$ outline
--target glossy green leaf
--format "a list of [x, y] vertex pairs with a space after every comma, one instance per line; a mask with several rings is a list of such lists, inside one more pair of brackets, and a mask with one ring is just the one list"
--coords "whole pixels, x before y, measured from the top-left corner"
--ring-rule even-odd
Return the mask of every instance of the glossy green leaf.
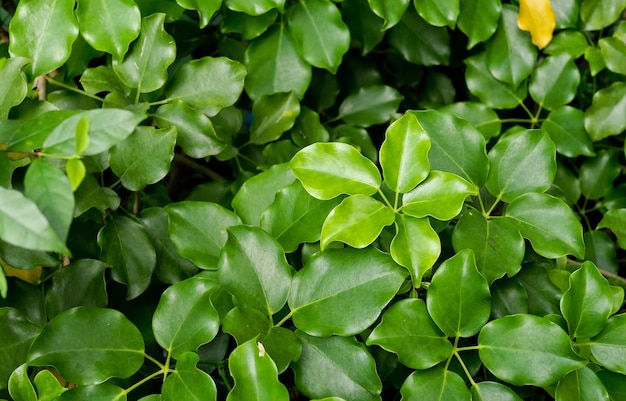
[[137, 297], [147, 289], [151, 281], [156, 262], [156, 252], [147, 233], [141, 224], [125, 216], [117, 216], [107, 220], [106, 225], [98, 232], [97, 241], [101, 249], [100, 256], [101, 260], [112, 266], [112, 279], [118, 282], [124, 284], [128, 287], [127, 298], [132, 299]]
[[231, 354], [229, 358], [229, 370], [235, 381], [233, 388], [229, 393], [226, 399], [228, 401], [249, 401], [256, 400], [261, 401], [266, 400], [289, 401], [289, 394], [287, 390], [278, 379], [278, 375], [275, 363], [266, 352], [262, 344], [253, 339], [236, 348]]
[[586, 48], [584, 53], [584, 57], [589, 65], [589, 69], [592, 76], [595, 76], [603, 70], [606, 66], [605, 62], [600, 50], [596, 47], [590, 46]]
[[400, 391], [404, 399], [410, 400], [457, 401], [471, 401], [471, 395], [462, 378], [455, 372], [447, 370], [442, 367], [437, 367], [424, 371], [415, 371], [405, 380], [401, 387]]
[[116, 92], [127, 96], [130, 92], [130, 88], [124, 85], [118, 76], [110, 66], [97, 66], [99, 67], [89, 68], [84, 71], [80, 79], [80, 82], [84, 90], [92, 94], [97, 94], [101, 92]]
[[550, 314], [560, 314], [560, 300], [563, 291], [552, 282], [547, 270], [544, 266], [536, 263], [525, 264], [523, 269], [515, 276], [522, 285], [527, 294], [527, 304], [528, 312], [535, 315], [542, 316]]
[[522, 261], [524, 257], [525, 244], [516, 224], [507, 219], [497, 218], [488, 219], [477, 210], [473, 208], [467, 208], [463, 213], [453, 232], [452, 240], [455, 250], [472, 249], [476, 257], [476, 264], [479, 272], [491, 283], [505, 275], [510, 277], [516, 274], [521, 268]]
[[28, 376], [28, 364], [23, 364], [14, 370], [10, 377], [9, 376], [8, 387], [9, 393], [13, 399], [21, 401], [37, 401], [37, 395], [33, 386]]
[[377, 167], [368, 159], [361, 155], [357, 149], [351, 145], [340, 143], [315, 143], [299, 151], [292, 159], [289, 166], [293, 173], [300, 181], [309, 193], [316, 198], [324, 200], [331, 199], [342, 194], [356, 195], [354, 194], [372, 195], [379, 190], [381, 183], [381, 178]]
[[626, 315], [622, 314], [611, 317], [606, 325], [598, 335], [592, 338], [589, 342], [591, 352], [593, 356], [598, 362], [602, 366], [614, 372], [621, 373], [622, 375], [626, 374], [626, 349], [625, 345], [626, 333]]
[[481, 103], [475, 102], [456, 102], [443, 107], [438, 111], [446, 113], [450, 113], [468, 121], [475, 128], [482, 133], [486, 140], [496, 136], [500, 133], [501, 125], [502, 125], [498, 116], [493, 109]]
[[371, 9], [376, 15], [384, 20], [384, 24], [381, 28], [381, 30], [386, 30], [392, 27], [398, 23], [404, 14], [410, 4], [410, 0], [367, 0]]
[[494, 0], [465, 0], [460, 2], [460, 11], [457, 22], [460, 30], [467, 36], [469, 40], [467, 46], [469, 50], [477, 44], [485, 41], [491, 37], [496, 31], [501, 14], [501, 10], [502, 6], [500, 1]]
[[550, 112], [546, 120], [542, 123], [541, 128], [549, 134], [551, 139], [556, 145], [557, 152], [568, 157], [575, 157], [581, 155], [590, 156], [594, 155], [593, 145], [584, 125], [584, 114], [581, 110], [568, 106], [563, 106]]
[[623, 375], [606, 370], [601, 370], [596, 372], [596, 374], [600, 379], [602, 383], [608, 392], [610, 396], [612, 401], [624, 401], [626, 398], [626, 383], [623, 379]]
[[545, 58], [534, 72], [531, 78], [529, 86], [529, 91], [531, 96], [539, 105], [548, 110], [552, 110], [570, 102], [575, 98], [580, 80], [580, 73], [576, 65], [570, 56], [566, 54]]
[[305, 107], [301, 107], [301, 111], [291, 131], [291, 139], [298, 146], [303, 147], [316, 142], [329, 142], [329, 133], [324, 125], [321, 123], [319, 114]]
[[74, 0], [32, 0], [21, 2], [16, 9], [15, 14], [11, 19], [10, 28], [11, 36], [9, 51], [12, 56], [20, 56], [32, 60], [32, 76], [39, 76], [50, 72], [62, 66], [69, 57], [73, 43], [77, 38], [79, 31], [78, 24], [74, 16]]
[[436, 27], [428, 23], [410, 7], [404, 14], [400, 22], [389, 31], [389, 41], [392, 47], [399, 52], [406, 61], [414, 64], [428, 66], [449, 64], [451, 50], [449, 32], [443, 27]]
[[519, 314], [504, 317], [491, 321], [481, 329], [478, 341], [480, 359], [487, 368], [498, 378], [514, 385], [524, 385], [545, 386], [555, 383], [562, 377], [569, 372], [583, 367], [587, 363], [573, 352], [570, 339], [563, 329], [546, 319], [532, 315]]
[[424, 302], [420, 299], [405, 299], [394, 304], [383, 314], [381, 323], [371, 332], [367, 339], [367, 346], [374, 344], [398, 355], [399, 361], [405, 366], [416, 369], [428, 369], [451, 356], [453, 349], [452, 345], [444, 334], [437, 327], [429, 315]]
[[315, 67], [327, 69], [331, 73], [335, 74], [344, 54], [348, 51], [350, 44], [350, 36], [348, 28], [342, 20], [339, 10], [335, 4], [324, 0], [310, 0], [305, 3], [301, 2], [288, 7], [287, 16], [288, 27], [296, 42], [299, 52], [306, 61]]
[[99, 384], [112, 377], [126, 378], [133, 374], [142, 366], [144, 359], [144, 343], [140, 332], [123, 314], [115, 310], [89, 307], [77, 307], [64, 312], [48, 323], [30, 347], [28, 354], [28, 364], [34, 366], [55, 366], [63, 377], [69, 381], [80, 385]]
[[0, 119], [3, 120], [7, 119], [9, 112], [11, 108], [20, 104], [26, 96], [28, 91], [28, 86], [24, 75], [22, 71], [25, 66], [29, 63], [28, 59], [21, 57], [12, 57], [14, 58], [0, 60], [0, 92]]
[[276, 364], [279, 373], [283, 372], [290, 366], [291, 362], [298, 360], [302, 352], [302, 344], [293, 331], [289, 329], [281, 327], [273, 327], [268, 334], [262, 341], [266, 350], [272, 359]]
[[164, 29], [165, 14], [156, 13], [142, 19], [141, 33], [127, 54], [123, 61], [113, 60], [113, 69], [125, 85], [141, 93], [152, 92], [162, 87], [167, 79], [167, 68], [174, 62], [176, 55], [176, 46], [173, 38]]
[[626, 68], [624, 68], [624, 63], [626, 60], [626, 43], [624, 43], [622, 39], [615, 37], [607, 37], [599, 40], [598, 43], [604, 61], [608, 70], [622, 75], [626, 74]]
[[340, 250], [329, 250], [317, 253], [308, 261], [307, 265], [294, 276], [292, 289], [289, 298], [289, 305], [293, 314], [293, 322], [299, 329], [316, 336], [329, 336], [335, 334], [346, 336], [362, 332], [374, 322], [384, 307], [398, 291], [406, 276], [406, 271], [395, 263], [389, 255], [370, 247], [362, 250], [347, 248]]
[[413, 3], [415, 8], [422, 18], [430, 24], [436, 26], [447, 26], [453, 30], [460, 12], [460, 0], [445, 0], [441, 1], [431, 0], [414, 0]]
[[601, 89], [593, 95], [592, 105], [585, 111], [585, 127], [591, 138], [591, 140], [595, 142], [610, 136], [615, 136], [626, 130], [626, 83], [620, 82], [616, 82], [607, 88]]
[[75, 199], [74, 218], [81, 215], [88, 210], [93, 207], [101, 211], [108, 209], [115, 210], [119, 207], [120, 202], [120, 198], [112, 189], [100, 186], [93, 175], [87, 175], [84, 179], [74, 194]]
[[69, 250], [66, 247], [44, 215], [33, 201], [27, 198], [18, 191], [0, 187], [0, 197], [3, 201], [0, 204], [0, 239], [14, 245], [29, 249], [44, 251], [50, 251], [69, 254]]
[[34, 386], [36, 391], [39, 397], [37, 401], [50, 401], [54, 400], [64, 392], [68, 390], [60, 384], [58, 380], [51, 371], [47, 370], [43, 370], [37, 373], [33, 381]]
[[219, 280], [221, 285], [236, 298], [240, 305], [244, 305], [258, 309], [270, 316], [279, 311], [287, 301], [291, 286], [292, 270], [285, 258], [284, 252], [279, 243], [262, 229], [250, 226], [237, 226], [228, 228], [228, 238], [223, 248], [218, 262]]
[[403, 204], [401, 210], [410, 216], [419, 218], [430, 216], [443, 221], [452, 219], [461, 212], [465, 199], [470, 195], [478, 195], [478, 189], [471, 183], [455, 174], [442, 171], [438, 171], [432, 170], [426, 180], [413, 190], [403, 195], [402, 200]]
[[469, 337], [477, 333], [489, 318], [491, 305], [488, 281], [477, 271], [473, 250], [463, 250], [440, 265], [433, 276], [427, 295], [426, 304], [430, 315], [439, 328], [449, 337]]
[[200, 400], [215, 401], [217, 398], [217, 388], [212, 378], [206, 373], [195, 366], [199, 360], [198, 354], [191, 352], [187, 352], [178, 356], [176, 364], [176, 368], [167, 378], [163, 383], [162, 396], [162, 401], [195, 400]]
[[298, 99], [302, 99], [312, 79], [312, 68], [302, 57], [298, 51], [296, 43], [290, 31], [285, 25], [281, 25], [270, 29], [267, 33], [252, 42], [246, 51], [245, 58], [245, 65], [249, 71], [245, 81], [246, 93], [254, 100], [266, 95], [282, 92], [289, 92], [293, 91]]
[[544, 257], [555, 258], [571, 254], [582, 259], [584, 255], [584, 242], [582, 234], [582, 226], [570, 208], [562, 201], [549, 195], [536, 193], [528, 193], [518, 197], [507, 207], [506, 216], [518, 222], [520, 232], [525, 238], [529, 239], [535, 251]]
[[200, 28], [205, 28], [209, 23], [211, 19], [215, 12], [219, 11], [220, 7], [222, 4], [222, 0], [176, 0], [177, 3], [182, 7], [189, 10], [196, 10], [198, 13], [200, 18], [200, 22], [199, 24]]
[[3, 340], [0, 346], [0, 389], [6, 389], [9, 377], [13, 371], [25, 361], [28, 350], [32, 342], [39, 334], [41, 328], [33, 323], [21, 312], [16, 309], [8, 307], [0, 308], [0, 328], [3, 334]]
[[300, 112], [300, 104], [294, 92], [286, 93], [284, 92], [271, 95], [265, 95], [257, 99], [253, 105], [253, 116], [250, 128], [251, 133], [250, 138], [251, 142], [257, 144], [265, 144], [279, 138], [283, 133], [291, 128]]
[[396, 111], [403, 97], [397, 90], [389, 86], [377, 85], [361, 88], [355, 93], [347, 97], [341, 104], [339, 108], [339, 114], [337, 118], [342, 120], [349, 124], [366, 127], [387, 122]]
[[464, 62], [466, 66], [465, 77], [466, 83], [468, 88], [471, 93], [480, 99], [480, 101], [490, 107], [498, 109], [513, 109], [522, 103], [526, 97], [528, 92], [526, 83], [522, 82], [519, 87], [515, 88], [508, 84], [499, 80], [492, 75], [487, 65], [487, 59], [485, 51], [474, 56], [466, 58]]
[[523, 130], [502, 138], [490, 151], [488, 156], [491, 164], [490, 173], [486, 182], [486, 186], [490, 193], [506, 202], [510, 202], [519, 196], [531, 192], [545, 192], [551, 186], [556, 174], [556, 146], [545, 132], [541, 130]]
[[587, 160], [580, 166], [579, 175], [579, 180], [582, 193], [587, 199], [598, 199], [606, 195], [613, 186], [613, 182], [621, 174], [621, 166], [618, 160], [618, 152], [614, 149], [604, 149], [598, 151], [595, 157]]
[[626, 249], [626, 226], [623, 221], [626, 221], [626, 209], [611, 209], [605, 213], [602, 219], [598, 224], [597, 228], [608, 228], [616, 235], [618, 244], [622, 249]]
[[362, 55], [366, 55], [381, 42], [384, 37], [385, 33], [382, 29], [384, 25], [384, 21], [382, 20], [372, 11], [369, 0], [349, 0], [343, 2], [341, 10], [344, 21], [349, 27], [352, 44], [360, 47]]
[[347, 197], [336, 207], [330, 212], [323, 225], [321, 233], [321, 246], [322, 250], [328, 247], [332, 242], [337, 241], [345, 243], [355, 248], [363, 248], [371, 244], [380, 234], [383, 228], [393, 223], [395, 216], [394, 211], [390, 208], [382, 203], [366, 195], [358, 194]]
[[274, 9], [258, 16], [251, 15], [241, 12], [230, 12], [226, 14], [224, 21], [220, 27], [222, 33], [236, 33], [240, 34], [242, 39], [247, 40], [255, 39], [267, 31], [275, 22], [279, 13]]
[[439, 237], [431, 225], [429, 219], [425, 218], [417, 218], [404, 214], [396, 214], [395, 220], [396, 234], [393, 239], [390, 246], [390, 254], [397, 263], [409, 270], [415, 289], [420, 286], [422, 277], [434, 264], [437, 260], [441, 252], [441, 243]]
[[75, 131], [75, 141], [76, 153], [80, 155], [88, 148], [89, 144], [89, 120], [87, 116], [83, 116], [79, 121], [76, 126]]
[[613, 273], [617, 273], [619, 268], [616, 255], [617, 255], [615, 244], [613, 239], [605, 231], [595, 230], [591, 230], [584, 233], [584, 237], [586, 250], [584, 259], [592, 262], [596, 264], [596, 266], [601, 266], [603, 270]]
[[131, 0], [79, 0], [76, 10], [76, 17], [80, 25], [80, 32], [85, 41], [95, 49], [112, 54], [118, 60], [122, 60], [128, 50], [130, 43], [139, 36], [141, 28], [141, 17], [139, 7]]
[[626, 8], [626, 0], [585, 0], [581, 3], [580, 12], [580, 16], [586, 30], [600, 30], [612, 24], [618, 20], [621, 14]]
[[101, 401], [126, 401], [127, 398], [125, 390], [119, 387], [109, 383], [102, 383], [104, 384], [81, 386], [77, 387], [64, 392], [59, 396], [58, 401], [80, 401], [84, 400]]
[[[549, 45], [544, 50], [545, 53], [551, 55], [569, 54], [573, 58], [578, 58], [584, 54], [589, 45], [585, 36], [582, 32], [578, 31], [567, 30], [557, 33], [553, 38]], [[558, 14], [557, 16], [557, 25], [558, 23]]]
[[472, 401], [522, 401], [522, 399], [510, 388], [503, 384], [497, 382], [484, 381], [473, 384], [471, 388]]
[[609, 395], [606, 389], [594, 371], [587, 367], [583, 367], [569, 373], [560, 380], [556, 388], [555, 399], [558, 401], [568, 401], [572, 400], [587, 401], [609, 401]]
[[239, 217], [232, 212], [214, 203], [186, 201], [166, 205], [165, 209], [169, 216], [169, 228], [171, 241], [180, 255], [190, 260], [196, 265], [205, 269], [216, 269], [219, 256], [228, 236], [226, 228], [241, 224]]
[[380, 395], [382, 388], [381, 381], [376, 371], [376, 365], [374, 359], [362, 343], [357, 342], [353, 337], [341, 337], [335, 336], [324, 338], [310, 336], [298, 330], [296, 334], [303, 345], [302, 356], [292, 366], [295, 373], [295, 379], [297, 387], [302, 393], [311, 398], [338, 397], [352, 401], [381, 401]]
[[388, 187], [396, 192], [403, 193], [409, 192], [427, 177], [430, 170], [430, 163], [428, 157], [428, 152], [431, 146], [430, 139], [413, 113], [406, 113], [399, 119], [392, 123], [386, 131], [385, 139], [380, 150], [380, 161], [383, 171], [383, 176]]

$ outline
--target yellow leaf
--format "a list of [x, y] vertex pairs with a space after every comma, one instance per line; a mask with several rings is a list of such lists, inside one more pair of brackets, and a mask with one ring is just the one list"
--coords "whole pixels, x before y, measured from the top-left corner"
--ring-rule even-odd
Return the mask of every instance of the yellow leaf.
[[554, 30], [556, 25], [556, 16], [552, 8], [549, 0], [520, 0], [520, 11], [517, 22], [520, 29], [530, 32], [532, 41], [539, 49], [543, 49], [549, 44], [552, 39]]
[[9, 265], [0, 258], [0, 264], [4, 270], [5, 276], [10, 277], [15, 277], [32, 284], [38, 284], [41, 277], [42, 271], [42, 267], [38, 266], [28, 270], [15, 268]]

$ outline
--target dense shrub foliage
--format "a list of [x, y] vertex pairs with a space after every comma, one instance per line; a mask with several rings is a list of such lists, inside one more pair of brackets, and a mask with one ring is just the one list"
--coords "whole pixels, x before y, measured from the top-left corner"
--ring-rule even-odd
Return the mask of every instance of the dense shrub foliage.
[[18, 400], [266, 401], [483, 400], [626, 400], [626, 316], [623, 312], [626, 237], [626, 183], [623, 172], [626, 117], [626, 25], [621, 21], [625, 0], [54, 0], [5, 0], [0, 9], [3, 42], [0, 59], [0, 398]]

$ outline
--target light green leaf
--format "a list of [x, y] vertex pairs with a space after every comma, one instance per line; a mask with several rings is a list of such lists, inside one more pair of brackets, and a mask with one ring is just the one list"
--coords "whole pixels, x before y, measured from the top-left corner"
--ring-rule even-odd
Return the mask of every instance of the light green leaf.
[[614, 136], [619, 134], [626, 130], [626, 83], [622, 82], [616, 82], [607, 88], [601, 89], [594, 93], [593, 97], [592, 104], [585, 112], [585, 127], [591, 138], [591, 140], [595, 142], [610, 136]]
[[289, 393], [278, 379], [278, 374], [276, 366], [270, 356], [266, 352], [262, 344], [254, 339], [240, 345], [231, 353], [228, 363], [230, 372], [234, 379], [235, 383], [232, 389], [225, 400], [230, 401], [263, 401], [267, 400], [286, 401], [290, 400]]
[[220, 110], [234, 104], [238, 99], [243, 89], [244, 80], [246, 75], [246, 69], [242, 64], [224, 57], [206, 57], [189, 61], [180, 67], [173, 76], [166, 88], [166, 95], [172, 100], [180, 99], [197, 108], [209, 110], [209, 115], [215, 115]]
[[472, 401], [522, 401], [522, 399], [510, 388], [503, 384], [497, 382], [483, 381], [472, 384], [471, 390], [472, 396]]
[[480, 131], [486, 140], [499, 135], [502, 125], [496, 112], [491, 108], [481, 103], [475, 102], [457, 102], [445, 106], [439, 109], [440, 112], [445, 113], [450, 113], [469, 122], [473, 127]]
[[99, 384], [113, 377], [126, 378], [137, 372], [144, 362], [144, 342], [140, 332], [121, 312], [111, 309], [103, 309], [91, 307], [77, 307], [64, 312], [49, 322], [32, 344], [28, 353], [28, 364], [32, 366], [54, 366], [67, 381], [81, 385]]
[[265, 13], [271, 10], [277, 8], [282, 14], [285, 4], [285, 0], [259, 0], [252, 2], [246, 0], [225, 0], [226, 6], [231, 10], [257, 16]]
[[2, 201], [0, 204], [0, 239], [14, 245], [28, 249], [44, 251], [51, 251], [65, 254], [69, 254], [69, 251], [57, 234], [44, 215], [33, 201], [27, 198], [21, 193], [15, 190], [0, 187], [0, 197]]
[[461, 212], [465, 199], [470, 195], [477, 195], [478, 193], [476, 186], [455, 174], [446, 172], [432, 170], [426, 180], [413, 190], [403, 195], [401, 211], [411, 216], [419, 218], [430, 216], [443, 221], [450, 220], [456, 216]]
[[85, 400], [100, 401], [126, 401], [127, 397], [127, 393], [124, 389], [109, 383], [101, 383], [103, 384], [93, 385], [79, 386], [64, 392], [54, 401], [81, 401]]
[[127, 298], [132, 299], [143, 293], [149, 286], [156, 263], [156, 252], [147, 233], [141, 224], [125, 216], [118, 216], [107, 220], [106, 225], [98, 232], [97, 241], [101, 249], [100, 259], [112, 266], [112, 279], [126, 285], [128, 289]]
[[219, 10], [222, 4], [222, 0], [176, 0], [176, 3], [182, 7], [189, 10], [195, 10], [198, 12], [200, 19], [200, 28], [205, 28], [209, 23], [211, 19], [215, 12]]
[[9, 50], [12, 57], [19, 56], [32, 60], [32, 75], [37, 76], [46, 74], [62, 66], [70, 55], [73, 43], [77, 38], [79, 31], [78, 24], [74, 16], [75, 0], [30, 0], [19, 3], [11, 20], [9, 28], [11, 35]]
[[617, 149], [600, 149], [594, 158], [585, 160], [580, 167], [579, 174], [579, 180], [582, 193], [587, 199], [598, 199], [604, 197], [613, 187], [614, 180], [621, 174], [621, 166], [618, 157], [618, 153]]
[[250, 73], [246, 76], [245, 85], [246, 93], [254, 100], [266, 95], [282, 92], [295, 92], [297, 98], [302, 99], [311, 82], [312, 74], [311, 66], [304, 60], [297, 50], [295, 40], [286, 26], [282, 24], [271, 29], [261, 37], [251, 42], [245, 54], [245, 65]]
[[571, 158], [581, 155], [590, 156], [594, 155], [593, 145], [584, 125], [584, 114], [581, 110], [568, 106], [563, 106], [550, 112], [546, 120], [542, 123], [541, 128], [549, 134], [551, 139], [556, 145], [557, 152]]
[[226, 230], [229, 227], [241, 224], [239, 217], [232, 212], [217, 204], [206, 202], [201, 202], [183, 201], [185, 202], [171, 203], [164, 207], [169, 216], [169, 231], [172, 242], [180, 255], [190, 260], [196, 265], [205, 269], [216, 269], [220, 253], [226, 242], [228, 235]]
[[447, 26], [453, 30], [460, 12], [460, 0], [414, 0], [413, 3], [415, 8], [422, 18], [430, 24], [439, 27]]
[[10, 376], [8, 382], [8, 387], [9, 393], [14, 400], [25, 401], [37, 401], [37, 395], [28, 375], [28, 364], [23, 364], [16, 368]]
[[80, 82], [86, 92], [93, 94], [97, 94], [103, 92], [119, 93], [123, 95], [128, 95], [130, 92], [130, 88], [124, 85], [118, 76], [110, 66], [99, 66], [97, 67], [85, 69], [80, 78]]
[[288, 8], [287, 15], [288, 27], [296, 42], [299, 52], [306, 61], [315, 67], [327, 69], [330, 73], [335, 74], [342, 60], [343, 56], [348, 50], [350, 46], [350, 34], [348, 28], [341, 18], [341, 13], [334, 3], [322, 0], [309, 0], [309, 1], [296, 3]]
[[[553, 38], [549, 45], [544, 50], [545, 53], [553, 56], [564, 54], [568, 54], [574, 59], [578, 58], [584, 54], [589, 45], [585, 36], [582, 32], [578, 31], [567, 30], [557, 33]], [[557, 16], [557, 25], [558, 23], [558, 14]]]
[[498, 109], [513, 109], [522, 103], [526, 97], [528, 92], [527, 85], [524, 81], [516, 88], [506, 83], [499, 80], [492, 75], [487, 65], [487, 61], [486, 52], [482, 52], [474, 56], [469, 57], [464, 60], [466, 67], [465, 77], [467, 86], [470, 92], [477, 97], [483, 103], [490, 107]]
[[33, 323], [20, 311], [11, 307], [2, 307], [0, 310], [0, 329], [3, 334], [3, 340], [0, 344], [0, 390], [6, 389], [9, 377], [14, 370], [24, 363], [29, 348], [34, 339], [39, 335], [41, 328]]
[[294, 92], [283, 92], [270, 95], [265, 95], [254, 101], [252, 110], [253, 116], [250, 128], [250, 142], [261, 145], [277, 140], [286, 131], [291, 129], [296, 119], [300, 112], [300, 104]]
[[480, 329], [489, 319], [491, 307], [491, 299], [488, 282], [477, 270], [473, 251], [468, 249], [461, 251], [440, 265], [433, 276], [427, 295], [426, 304], [430, 315], [439, 328], [449, 337], [469, 337], [477, 333]]
[[390, 208], [382, 203], [366, 195], [358, 194], [347, 197], [336, 207], [330, 212], [323, 225], [321, 233], [321, 250], [327, 248], [332, 242], [337, 241], [345, 243], [355, 248], [363, 248], [371, 244], [380, 234], [383, 228], [393, 223], [395, 216], [394, 211]]
[[390, 30], [389, 41], [392, 47], [399, 52], [406, 61], [414, 64], [427, 66], [440, 65], [448, 65], [450, 58], [450, 40], [449, 33], [445, 27], [436, 27], [426, 22], [410, 7], [404, 14], [400, 22]]
[[379, 190], [381, 183], [381, 178], [377, 167], [368, 159], [361, 155], [357, 149], [351, 145], [340, 143], [315, 143], [299, 151], [292, 159], [289, 166], [293, 173], [300, 181], [308, 192], [316, 198], [324, 200], [331, 199], [342, 194], [356, 195], [354, 194], [372, 195]]
[[436, 367], [425, 371], [415, 371], [405, 380], [400, 390], [403, 399], [412, 400], [455, 401], [471, 401], [471, 395], [462, 378], [455, 372], [440, 367]]
[[349, 124], [366, 127], [387, 122], [396, 111], [404, 97], [393, 87], [380, 85], [375, 85], [361, 88], [355, 93], [350, 95], [344, 99], [339, 108], [339, 114], [336, 119], [341, 119]]
[[75, 141], [76, 153], [79, 155], [83, 153], [87, 149], [89, 145], [89, 120], [87, 116], [83, 116], [79, 121], [76, 126], [75, 131]]
[[569, 373], [558, 382], [555, 394], [555, 400], [560, 401], [570, 401], [574, 400], [583, 401], [609, 401], [610, 399], [608, 392], [594, 371], [587, 367], [583, 367]]
[[598, 224], [597, 228], [607, 228], [611, 230], [617, 237], [617, 241], [619, 245], [622, 249], [626, 249], [626, 224], [623, 223], [626, 221], [626, 209], [611, 209], [605, 213], [602, 219]]
[[380, 150], [380, 161], [385, 182], [389, 188], [396, 192], [403, 193], [409, 192], [427, 177], [430, 170], [430, 163], [427, 155], [431, 145], [430, 138], [413, 113], [405, 113], [402, 117], [394, 122], [387, 128], [385, 137]]
[[439, 237], [431, 225], [429, 219], [425, 218], [417, 218], [403, 214], [396, 214], [395, 220], [396, 228], [396, 234], [393, 239], [390, 246], [390, 251], [391, 255], [396, 262], [409, 270], [413, 283], [413, 287], [419, 288], [423, 274], [431, 268], [437, 260], [441, 252], [441, 243]]
[[219, 280], [224, 289], [233, 295], [240, 305], [245, 305], [259, 310], [271, 316], [282, 308], [287, 301], [291, 286], [292, 270], [285, 257], [284, 251], [278, 242], [263, 230], [257, 227], [247, 226], [236, 226], [228, 228], [228, 238], [223, 248], [218, 262]]
[[139, 36], [141, 28], [141, 16], [139, 8], [132, 0], [79, 0], [76, 10], [76, 17], [80, 25], [80, 33], [87, 43], [97, 50], [110, 53], [118, 60], [122, 60], [128, 50], [130, 43]]
[[548, 110], [552, 110], [560, 106], [562, 106], [572, 101], [577, 93], [578, 86], [580, 82], [580, 73], [577, 66], [569, 55], [562, 54], [557, 56], [547, 57], [541, 63], [535, 70], [531, 77], [529, 88], [530, 95], [539, 105]]
[[199, 360], [198, 354], [190, 351], [179, 356], [177, 359], [175, 370], [169, 374], [163, 384], [162, 391], [162, 401], [198, 400], [215, 401], [217, 398], [217, 388], [212, 378], [206, 373], [195, 366]]
[[545, 386], [555, 383], [567, 373], [580, 368], [587, 363], [573, 352], [570, 339], [560, 326], [544, 318], [532, 315], [519, 314], [507, 316], [491, 321], [481, 329], [478, 339], [479, 355], [482, 362], [496, 377], [514, 385], [522, 385]]
[[24, 75], [22, 71], [25, 65], [29, 63], [28, 59], [21, 57], [13, 57], [9, 59], [0, 59], [0, 120], [6, 120], [12, 107], [19, 105], [26, 97], [28, 90], [28, 86]]
[[149, 93], [161, 88], [167, 80], [167, 68], [174, 62], [176, 55], [176, 45], [173, 38], [164, 29], [165, 14], [157, 13], [143, 18], [141, 32], [123, 61], [113, 60], [113, 69], [125, 85], [134, 89], [139, 93]]
[[583, 22], [585, 30], [600, 30], [612, 24], [618, 20], [621, 14], [626, 7], [626, 0], [583, 0], [580, 7], [580, 15]]
[[374, 344], [398, 355], [399, 361], [405, 366], [416, 369], [428, 369], [451, 356], [453, 350], [453, 346], [435, 324], [429, 315], [423, 300], [419, 299], [405, 299], [394, 304], [383, 314], [381, 323], [369, 334], [366, 342], [368, 346]]
[[37, 373], [33, 381], [36, 391], [38, 395], [38, 401], [51, 401], [55, 400], [64, 392], [68, 390], [68, 389], [62, 386], [52, 372], [48, 370], [43, 370]]
[[599, 40], [598, 43], [604, 61], [608, 70], [619, 74], [626, 75], [626, 68], [624, 68], [624, 64], [626, 61], [626, 44], [621, 38], [615, 37], [607, 37]]
[[406, 271], [395, 263], [389, 255], [370, 247], [362, 250], [347, 248], [339, 250], [329, 250], [316, 253], [300, 271], [294, 276], [292, 289], [289, 298], [289, 305], [293, 314], [293, 322], [299, 329], [316, 336], [329, 336], [335, 334], [346, 336], [357, 334], [369, 327], [400, 288], [406, 276]]
[[383, 386], [376, 371], [376, 364], [374, 359], [363, 344], [358, 342], [352, 337], [343, 337], [333, 336], [328, 338], [312, 337], [297, 329], [296, 333], [303, 345], [302, 356], [292, 366], [295, 373], [296, 386], [302, 393], [311, 398], [324, 398], [332, 395], [351, 401], [381, 401], [380, 394]]
[[520, 232], [525, 238], [529, 239], [535, 251], [546, 258], [556, 258], [571, 254], [581, 259], [584, 255], [584, 242], [581, 224], [569, 206], [562, 201], [549, 195], [536, 193], [528, 193], [517, 198], [507, 207], [506, 216], [518, 222]]
[[590, 340], [590, 347], [592, 355], [598, 362], [602, 366], [617, 373], [626, 374], [626, 314], [622, 314], [611, 317], [606, 325], [599, 334]]
[[547, 134], [541, 130], [523, 130], [502, 138], [490, 151], [488, 155], [491, 167], [489, 175], [486, 182], [486, 186], [490, 193], [506, 202], [510, 202], [519, 196], [531, 192], [544, 192], [549, 189], [553, 182], [556, 174], [556, 147]]
[[502, 5], [500, 1], [496, 0], [464, 0], [460, 2], [460, 11], [457, 22], [459, 28], [469, 39], [467, 46], [468, 50], [472, 48], [477, 44], [485, 41], [491, 37], [498, 27], [498, 22], [500, 18]]
[[378, 16], [384, 20], [384, 25], [379, 29], [386, 30], [392, 27], [398, 23], [404, 14], [410, 4], [410, 0], [367, 0], [372, 11]]

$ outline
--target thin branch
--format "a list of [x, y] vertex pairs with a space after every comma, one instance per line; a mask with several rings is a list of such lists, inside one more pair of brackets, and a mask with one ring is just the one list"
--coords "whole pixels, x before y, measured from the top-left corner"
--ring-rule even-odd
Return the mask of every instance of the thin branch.
[[174, 158], [175, 161], [198, 172], [199, 172], [216, 181], [226, 181], [226, 179], [216, 172], [211, 169], [196, 162], [196, 161], [181, 153], [177, 153]]

